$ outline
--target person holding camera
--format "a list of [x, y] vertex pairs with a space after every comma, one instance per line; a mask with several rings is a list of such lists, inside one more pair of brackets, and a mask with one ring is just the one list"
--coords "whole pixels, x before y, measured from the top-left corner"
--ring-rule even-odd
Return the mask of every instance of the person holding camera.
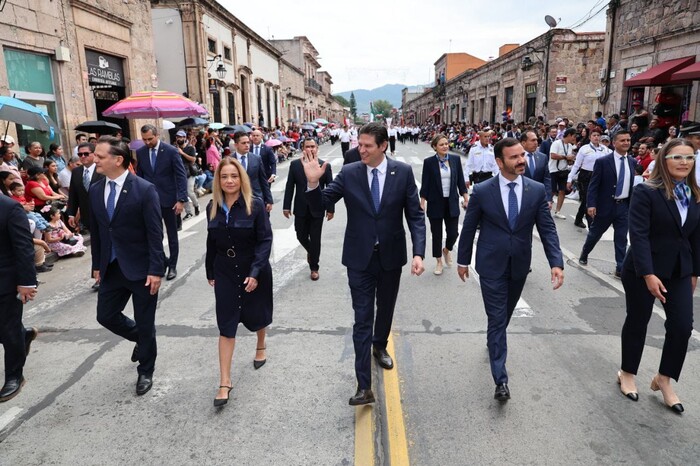
[[200, 174], [201, 169], [196, 163], [197, 154], [195, 149], [189, 142], [187, 138], [187, 134], [183, 129], [176, 132], [176, 147], [181, 157], [186, 170], [187, 180], [187, 193], [189, 200], [184, 206], [186, 214], [184, 220], [200, 214], [200, 206], [194, 189], [195, 183], [195, 177]]
[[575, 128], [569, 128], [564, 131], [561, 139], [553, 141], [550, 150], [549, 170], [551, 181], [551, 186], [553, 194], [556, 198], [556, 207], [553, 216], [559, 219], [566, 219], [566, 216], [560, 212], [563, 205], [567, 187], [567, 182], [570, 171], [570, 165], [574, 163], [576, 156], [574, 152], [574, 145], [577, 132]]

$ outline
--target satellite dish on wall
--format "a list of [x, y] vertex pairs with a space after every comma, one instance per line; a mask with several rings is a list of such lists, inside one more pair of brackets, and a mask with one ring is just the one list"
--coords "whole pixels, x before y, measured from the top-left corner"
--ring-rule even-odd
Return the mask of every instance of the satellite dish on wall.
[[557, 25], [557, 20], [551, 16], [550, 15], [546, 15], [544, 19], [548, 26], [549, 26], [552, 28], [556, 27]]

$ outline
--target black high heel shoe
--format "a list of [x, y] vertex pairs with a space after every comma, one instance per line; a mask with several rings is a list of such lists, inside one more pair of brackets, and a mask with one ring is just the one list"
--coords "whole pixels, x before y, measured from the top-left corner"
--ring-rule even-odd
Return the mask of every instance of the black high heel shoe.
[[[254, 369], [256, 369], [256, 370], [262, 367], [266, 362], [266, 357], [265, 359], [259, 360], [254, 359], [253, 363], [254, 365]], [[267, 348], [265, 347], [261, 348], [256, 348], [257, 351], [265, 350]]]
[[638, 401], [638, 393], [636, 392], [629, 392], [625, 393], [622, 389], [621, 382], [621, 371], [617, 371], [617, 381], [620, 386], [620, 391], [629, 399], [633, 401]]
[[214, 399], [214, 407], [220, 407], [226, 405], [229, 399], [230, 393], [232, 389], [232, 386], [219, 386], [220, 390], [222, 388], [227, 388], [228, 390], [226, 394], [226, 398], [219, 399], [217, 398]]
[[[664, 404], [670, 409], [677, 414], [681, 414], [685, 411], [683, 405], [679, 402], [672, 405], [667, 402], [662, 391], [662, 396], [664, 399]], [[659, 391], [660, 387], [656, 376], [654, 376], [651, 383], [651, 387], [650, 387], [652, 391]]]

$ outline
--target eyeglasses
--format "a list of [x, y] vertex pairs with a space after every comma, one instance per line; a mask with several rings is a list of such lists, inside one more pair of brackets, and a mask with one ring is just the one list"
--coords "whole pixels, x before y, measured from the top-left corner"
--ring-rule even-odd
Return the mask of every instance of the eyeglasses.
[[76, 154], [80, 157], [86, 157], [90, 155], [92, 153], [88, 152], [79, 152]]
[[669, 160], [679, 161], [684, 160], [688, 162], [695, 161], [696, 155], [673, 154], [670, 154], [665, 156], [665, 159], [671, 159]]

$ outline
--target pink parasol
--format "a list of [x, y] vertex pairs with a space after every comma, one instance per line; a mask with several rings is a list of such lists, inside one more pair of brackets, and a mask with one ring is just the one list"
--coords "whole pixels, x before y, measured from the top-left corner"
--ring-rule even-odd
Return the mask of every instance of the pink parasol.
[[130, 118], [168, 118], [197, 116], [209, 114], [206, 109], [189, 99], [179, 94], [165, 91], [153, 91], [151, 92], [137, 92], [126, 98], [119, 101], [104, 111], [103, 116], [121, 117]]
[[269, 147], [274, 147], [278, 146], [282, 144], [282, 141], [281, 141], [277, 139], [271, 139], [267, 141], [266, 141], [265, 145]]

